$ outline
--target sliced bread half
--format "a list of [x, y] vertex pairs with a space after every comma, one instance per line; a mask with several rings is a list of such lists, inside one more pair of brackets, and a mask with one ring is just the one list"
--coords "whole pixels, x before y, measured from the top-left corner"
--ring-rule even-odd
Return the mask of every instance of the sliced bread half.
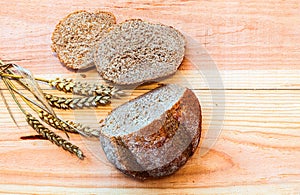
[[109, 28], [117, 22], [113, 14], [108, 12], [98, 11], [94, 13], [86, 12], [88, 11], [80, 10], [82, 11], [77, 11], [70, 14], [64, 18], [57, 24], [55, 29], [52, 35], [52, 50], [57, 53], [59, 60], [65, 65], [70, 68], [75, 69], [84, 69], [89, 67], [94, 66], [93, 59], [93, 50], [95, 45], [107, 30]]
[[183, 35], [177, 30], [172, 27], [161, 24], [155, 24], [140, 20], [141, 19], [131, 19], [116, 25], [112, 27], [106, 36], [102, 38], [97, 46], [96, 45], [94, 60], [98, 71], [103, 78], [120, 85], [138, 84], [158, 79], [175, 73], [177, 69], [180, 65], [183, 59], [185, 50], [185, 40]]
[[119, 170], [128, 175], [139, 179], [156, 178], [172, 174], [184, 165], [197, 148], [199, 142], [201, 131], [201, 110], [199, 102], [194, 93], [189, 89], [173, 84], [169, 84], [153, 90], [114, 109], [107, 117], [101, 130], [100, 141], [107, 158]]

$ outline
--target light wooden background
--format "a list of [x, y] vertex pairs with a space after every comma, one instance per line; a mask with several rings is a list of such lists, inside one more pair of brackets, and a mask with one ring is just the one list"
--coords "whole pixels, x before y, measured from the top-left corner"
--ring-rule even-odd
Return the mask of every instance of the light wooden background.
[[[1, 97], [0, 108], [0, 193], [100, 194], [104, 193], [149, 194], [165, 194], [169, 193], [188, 194], [300, 194], [300, 31], [300, 0], [273, 1], [269, 0], [235, 1], [160, 0], [122, 1], [113, 0], [107, 1], [67, 1], [34, 0], [28, 1], [14, 0], [10, 1], [0, 0], [0, 58], [6, 62], [14, 62], [30, 70], [37, 76], [52, 78], [58, 76], [82, 79], [84, 74], [88, 80], [100, 80], [95, 70], [77, 74], [63, 67], [51, 51], [51, 34], [57, 22], [68, 13], [80, 9], [91, 10], [100, 9], [110, 11], [116, 15], [118, 22], [128, 18], [141, 18], [174, 26], [196, 43], [201, 54], [190, 48], [188, 55], [177, 74], [165, 82], [181, 82], [192, 88], [198, 96], [202, 105], [204, 134], [202, 144], [215, 137], [204, 136], [210, 131], [222, 131], [216, 142], [208, 152], [204, 153], [204, 148], [199, 148], [195, 154], [182, 169], [172, 176], [161, 179], [141, 182], [128, 178], [106, 162], [97, 140], [87, 139], [71, 134], [71, 141], [81, 147], [87, 157], [83, 162], [45, 140], [20, 140], [20, 136], [31, 135], [35, 133], [26, 123], [22, 115], [1, 83], [1, 91], [5, 96], [19, 127], [14, 124]], [[130, 92], [128, 97], [116, 101], [110, 106], [90, 111], [84, 110], [73, 112], [57, 112], [62, 116], [86, 121], [94, 125], [114, 107], [150, 89], [152, 84]], [[199, 70], [199, 66], [212, 69]]]

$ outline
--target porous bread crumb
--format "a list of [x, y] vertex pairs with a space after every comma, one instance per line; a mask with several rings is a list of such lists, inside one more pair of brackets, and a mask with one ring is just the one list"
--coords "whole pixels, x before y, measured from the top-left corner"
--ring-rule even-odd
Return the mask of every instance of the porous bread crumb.
[[59, 60], [65, 65], [70, 68], [75, 69], [84, 69], [89, 67], [94, 66], [93, 57], [93, 50], [96, 43], [100, 40], [110, 27], [116, 23], [116, 20], [113, 14], [108, 12], [98, 11], [94, 13], [86, 12], [88, 11], [80, 10], [82, 11], [77, 11], [70, 14], [64, 18], [57, 24], [55, 29], [52, 35], [52, 50], [57, 53]]
[[185, 50], [185, 40], [183, 35], [178, 31], [172, 27], [161, 24], [155, 24], [136, 19], [131, 19], [116, 25], [110, 30], [106, 36], [101, 39], [95, 50], [94, 60], [98, 71], [103, 78], [121, 85], [138, 84], [154, 80], [175, 73], [177, 69], [180, 65], [183, 59]]
[[104, 128], [102, 128], [102, 133], [111, 136], [119, 136], [124, 135], [135, 132], [142, 128], [146, 126], [154, 120], [159, 118], [164, 111], [172, 108], [172, 107], [178, 100], [182, 95], [185, 89], [185, 88], [170, 84], [164, 87], [159, 88], [151, 93], [147, 93], [141, 98], [130, 101], [126, 104], [124, 104], [112, 111], [105, 121], [106, 124]]

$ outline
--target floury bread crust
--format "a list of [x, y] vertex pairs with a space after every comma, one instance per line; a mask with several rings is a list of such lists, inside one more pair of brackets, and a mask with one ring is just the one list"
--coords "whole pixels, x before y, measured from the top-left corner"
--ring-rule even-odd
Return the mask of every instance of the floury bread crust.
[[153, 90], [114, 109], [108, 116], [104, 122], [100, 135], [100, 142], [108, 160], [124, 173], [132, 177], [140, 179], [155, 178], [169, 175], [173, 173], [183, 166], [195, 151], [199, 142], [201, 131], [201, 110], [199, 102], [194, 93], [189, 89], [173, 84], [169, 84]]
[[85, 69], [94, 66], [93, 57], [95, 44], [100, 40], [110, 27], [116, 23], [116, 20], [113, 14], [108, 12], [98, 11], [94, 13], [86, 12], [88, 11], [80, 10], [82, 11], [77, 11], [70, 14], [64, 18], [57, 24], [55, 29], [52, 35], [52, 50], [57, 53], [59, 60], [66, 66], [72, 69]]
[[97, 70], [103, 78], [120, 85], [126, 85], [139, 84], [158, 79], [175, 73], [177, 69], [180, 65], [183, 59], [185, 51], [185, 40], [183, 35], [178, 31], [172, 27], [161, 24], [155, 24], [143, 21], [139, 19], [131, 19], [116, 25], [112, 27], [106, 36], [102, 38], [97, 46], [96, 45], [94, 59]]

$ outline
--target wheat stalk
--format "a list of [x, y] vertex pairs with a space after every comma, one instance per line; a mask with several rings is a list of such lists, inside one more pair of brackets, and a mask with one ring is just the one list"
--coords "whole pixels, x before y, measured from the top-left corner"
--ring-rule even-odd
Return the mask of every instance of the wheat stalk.
[[[18, 100], [15, 95], [14, 92], [16, 89], [12, 82], [6, 78], [2, 78], [2, 79], [7, 87], [15, 102], [19, 108], [25, 116], [27, 123], [40, 135], [44, 138], [54, 143], [58, 146], [61, 146], [64, 150], [68, 151], [73, 154], [75, 154], [78, 158], [83, 160], [85, 156], [84, 155], [82, 151], [75, 145], [74, 145], [53, 132], [47, 128], [38, 120], [29, 113], [23, 108]], [[21, 98], [26, 102], [27, 104], [26, 99]]]
[[47, 128], [38, 120], [30, 114], [28, 113], [26, 113], [26, 120], [31, 127], [40, 135], [42, 135], [42, 136], [58, 146], [63, 148], [64, 150], [68, 151], [73, 154], [75, 154], [78, 158], [83, 160], [85, 156], [84, 155], [82, 151], [75, 145], [62, 138], [62, 137], [56, 134]]
[[[85, 156], [79, 148], [55, 133], [43, 125], [40, 121], [25, 110], [21, 105], [15, 95], [15, 93], [19, 94], [24, 102], [32, 109], [37, 112], [39, 116], [44, 122], [57, 129], [73, 133], [81, 133], [85, 135], [99, 137], [100, 130], [94, 129], [72, 121], [64, 121], [56, 116], [49, 113], [49, 111], [39, 104], [22, 94], [18, 90], [10, 79], [17, 79], [27, 90], [32, 91], [25, 82], [25, 85], [20, 79], [24, 78], [20, 75], [16, 75], [8, 69], [11, 65], [4, 65], [0, 59], [0, 75], [17, 105], [24, 114], [29, 125], [42, 137], [48, 140], [72, 154], [75, 154], [78, 158], [83, 160]], [[71, 79], [61, 79], [49, 80], [41, 78], [35, 78], [33, 79], [48, 83], [51, 86], [61, 91], [67, 92], [71, 92], [74, 94], [83, 95], [87, 97], [75, 98], [68, 98], [53, 96], [47, 93], [45, 96], [49, 103], [53, 106], [66, 109], [70, 109], [103, 105], [110, 103], [110, 99], [113, 97], [117, 98], [126, 94], [121, 91], [113, 87], [109, 86], [75, 82]], [[40, 109], [35, 108], [35, 106], [39, 107]]]
[[71, 127], [65, 122], [64, 122], [51, 114], [43, 110], [39, 110], [38, 113], [39, 118], [49, 125], [57, 129], [72, 133], [78, 133], [75, 129]]
[[99, 130], [90, 128], [79, 123], [75, 123], [75, 122], [69, 120], [65, 121], [63, 121], [54, 116], [49, 113], [44, 111], [45, 110], [39, 110], [38, 114], [41, 119], [46, 123], [51, 126], [57, 129], [72, 133], [78, 133], [78, 131], [87, 136], [93, 137], [99, 137]]
[[104, 96], [100, 95], [88, 97], [88, 96], [76, 98], [69, 98], [61, 97], [50, 94], [44, 94], [44, 95], [50, 106], [61, 109], [73, 109], [87, 107], [95, 107], [101, 105], [106, 105], [110, 103], [111, 96], [107, 95]]
[[[66, 93], [72, 93], [77, 95], [92, 96], [102, 95], [103, 96], [108, 95], [115, 98], [119, 98], [127, 94], [124, 93], [124, 92], [119, 89], [118, 88], [106, 85], [98, 84], [92, 84], [85, 82], [76, 81], [76, 82], [69, 78], [67, 79], [63, 79], [57, 78], [52, 80], [48, 80], [43, 78], [39, 78], [35, 77], [34, 79], [43, 82], [48, 83], [50, 86], [55, 88], [60, 91], [64, 91]], [[2, 71], [1, 72], [1, 76], [9, 78], [18, 79], [22, 79], [23, 77], [19, 75], [17, 75], [13, 74], [10, 70], [9, 74]]]
[[72, 121], [66, 121], [67, 123], [76, 129], [82, 132], [88, 136], [93, 137], [91, 136], [98, 137], [100, 136], [100, 130], [94, 129], [79, 123], [76, 123]]
[[66, 93], [71, 93], [79, 95], [92, 96], [109, 96], [117, 98], [124, 95], [124, 92], [114, 87], [100, 84], [92, 84], [85, 82], [73, 81], [73, 79], [63, 79], [57, 78], [53, 80], [49, 80], [48, 82], [50, 86], [55, 88], [60, 91], [64, 91]]

